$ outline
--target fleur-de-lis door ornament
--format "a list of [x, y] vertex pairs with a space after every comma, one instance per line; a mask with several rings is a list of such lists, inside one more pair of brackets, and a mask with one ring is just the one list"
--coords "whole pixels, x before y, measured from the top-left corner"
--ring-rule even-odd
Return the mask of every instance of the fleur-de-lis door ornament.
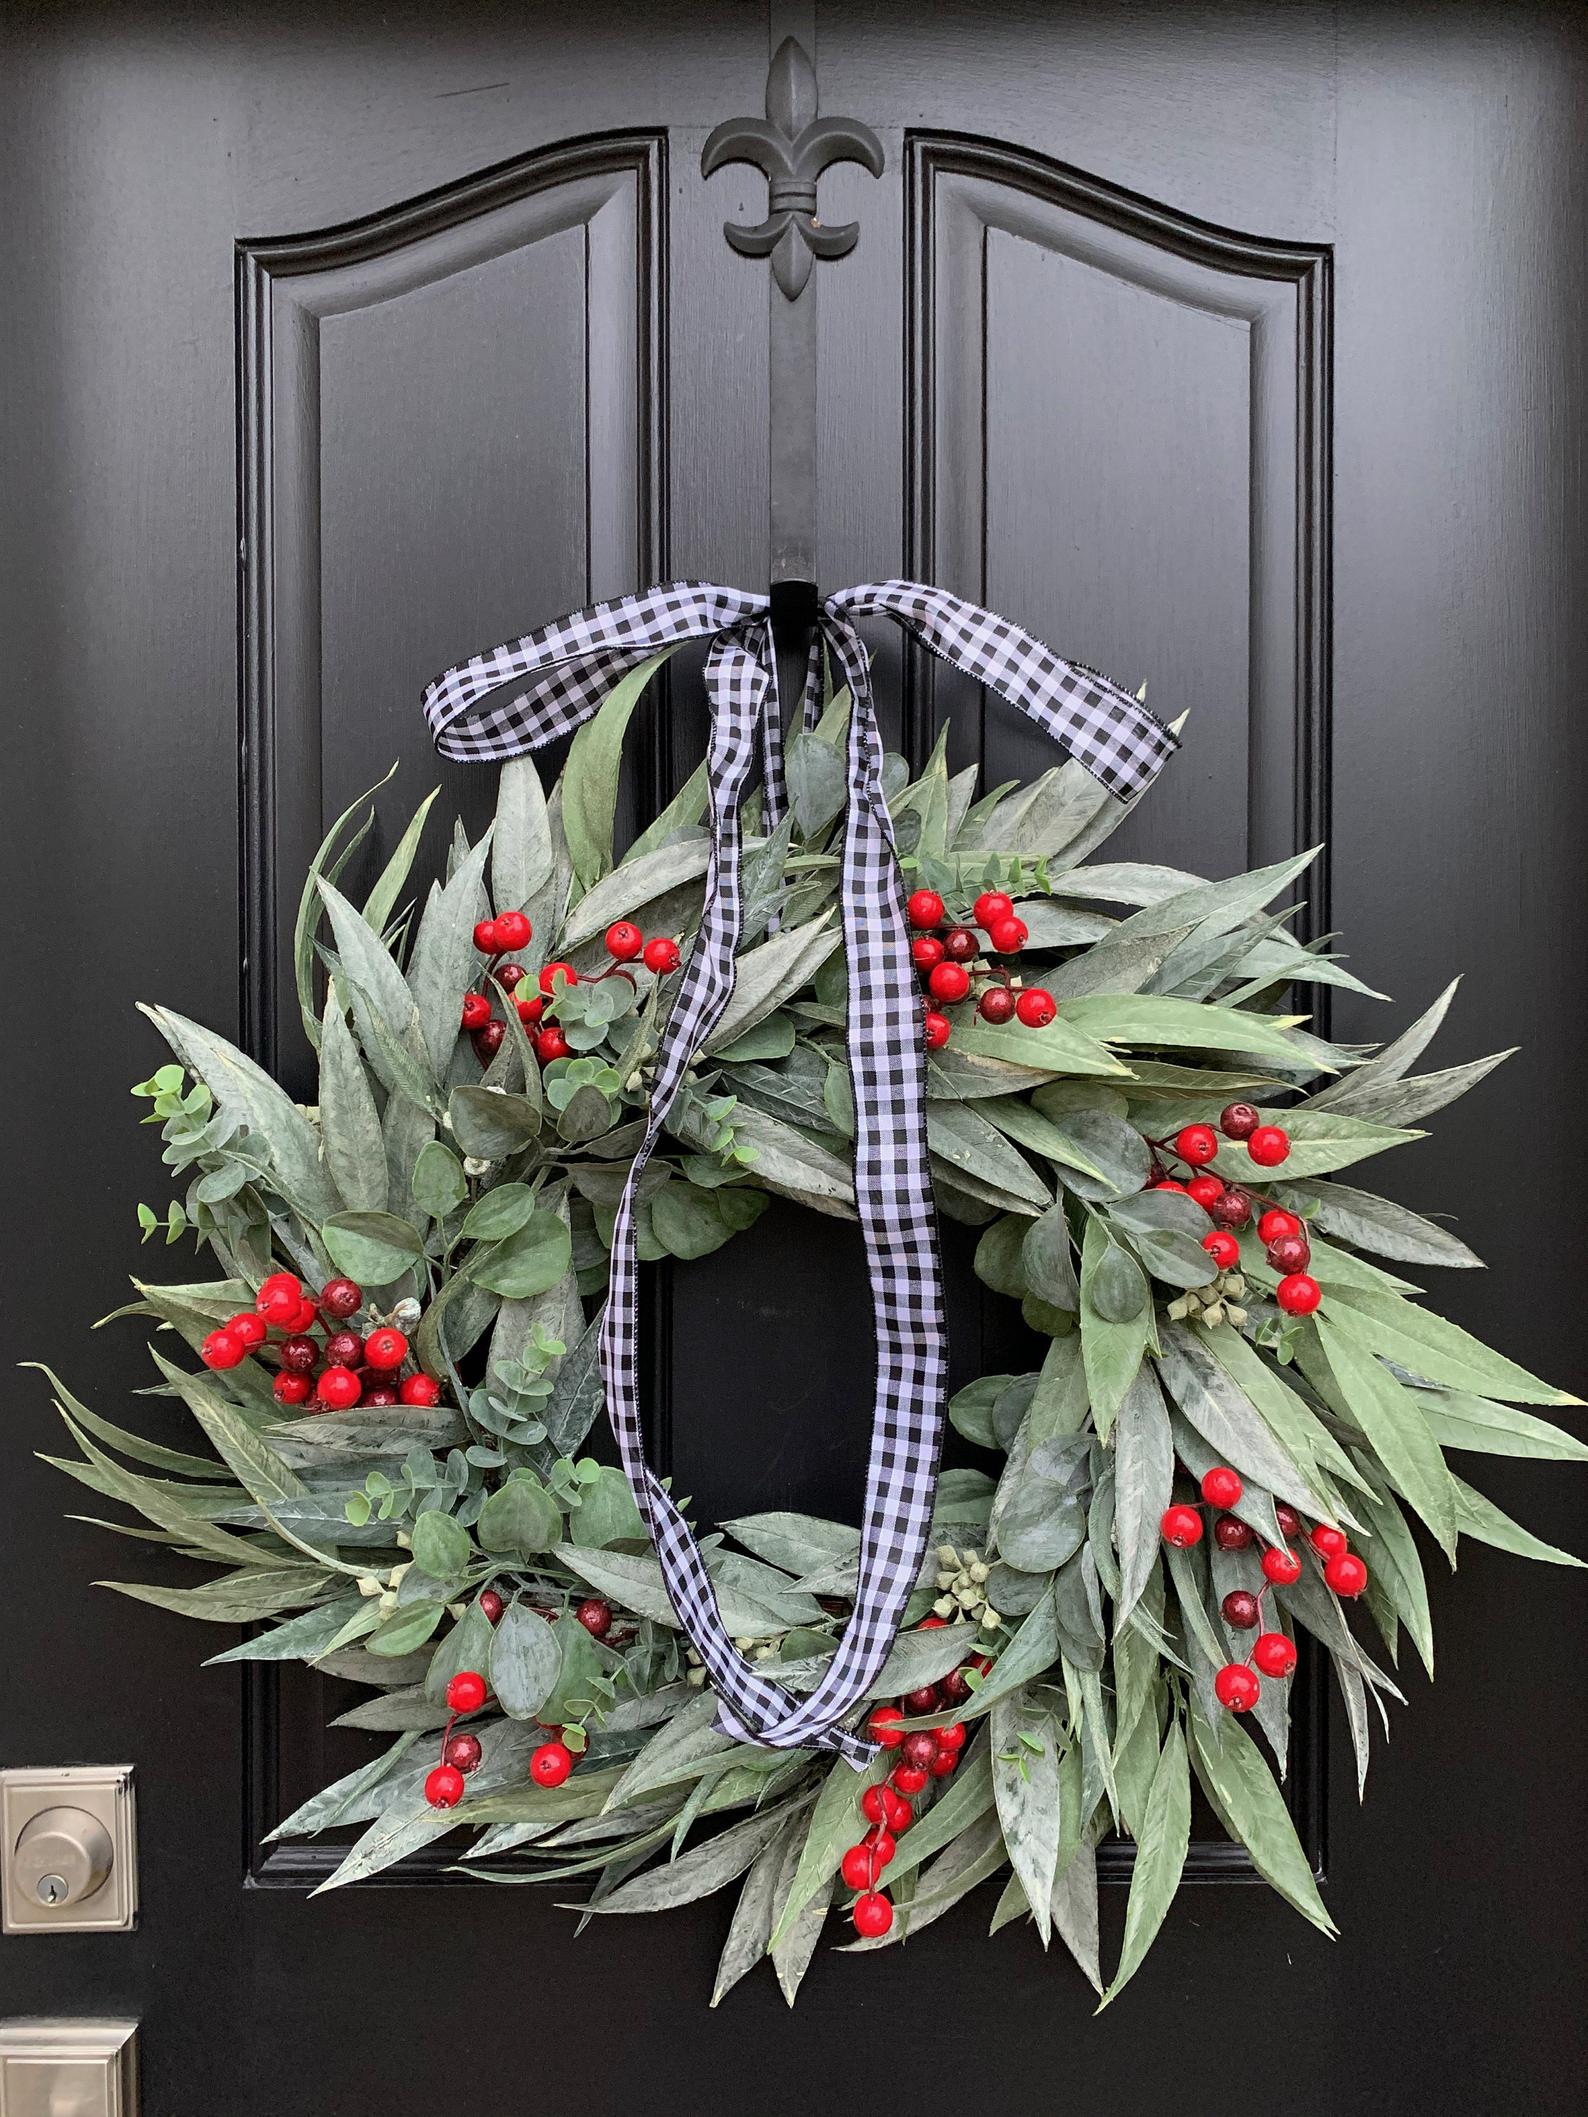
[[820, 117], [816, 74], [808, 56], [795, 38], [787, 37], [774, 56], [768, 72], [765, 119], [728, 120], [712, 131], [702, 151], [702, 173], [707, 176], [729, 163], [748, 163], [760, 169], [769, 182], [767, 219], [754, 226], [725, 222], [726, 239], [741, 255], [770, 258], [773, 279], [789, 301], [797, 301], [806, 288], [814, 258], [835, 259], [852, 251], [859, 236], [858, 222], [825, 226], [816, 218], [818, 178], [831, 164], [845, 161], [859, 163], [880, 178], [885, 164], [879, 138], [860, 121]]
[[701, 155], [705, 176], [731, 163], [747, 163], [761, 170], [768, 181], [768, 216], [756, 226], [725, 222], [726, 240], [743, 256], [770, 260], [769, 367], [769, 520], [773, 621], [782, 659], [802, 655], [816, 613], [816, 412], [817, 388], [816, 291], [810, 282], [813, 261], [839, 259], [856, 247], [858, 223], [825, 226], [817, 219], [818, 179], [837, 161], [856, 162], [879, 178], [885, 166], [881, 141], [857, 120], [820, 117], [815, 69], [798, 40], [788, 36], [770, 61], [764, 117], [726, 121], [710, 133]]

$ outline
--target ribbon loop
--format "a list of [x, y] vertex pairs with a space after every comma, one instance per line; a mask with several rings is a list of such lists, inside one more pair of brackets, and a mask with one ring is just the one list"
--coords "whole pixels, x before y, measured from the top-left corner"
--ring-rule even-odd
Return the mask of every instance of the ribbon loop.
[[705, 1559], [683, 1515], [646, 1462], [639, 1394], [636, 1202], [641, 1177], [698, 1056], [731, 998], [741, 926], [742, 808], [759, 750], [768, 827], [785, 812], [776, 672], [765, 597], [711, 584], [679, 582], [577, 613], [450, 669], [425, 691], [424, 707], [438, 749], [454, 759], [504, 759], [540, 748], [588, 720], [621, 673], [691, 638], [709, 637], [711, 844], [702, 914], [657, 1049], [644, 1137], [631, 1166], [614, 1221], [609, 1289], [599, 1340], [608, 1416], [673, 1605], [719, 1696], [719, 1727], [739, 1740], [777, 1748], [816, 1746], [863, 1764], [873, 1746], [847, 1724], [883, 1669], [927, 1552], [944, 1418], [947, 1345], [925, 1122], [925, 1054], [900, 867], [882, 781], [883, 752], [857, 616], [888, 615], [934, 653], [1010, 699], [1121, 799], [1140, 793], [1176, 748], [1175, 738], [1141, 705], [1095, 673], [1065, 663], [1011, 622], [933, 587], [895, 580], [848, 589], [823, 604], [799, 718], [810, 729], [819, 715], [824, 650], [850, 692], [840, 910], [848, 970], [846, 1033], [855, 1104], [855, 1200], [867, 1256], [877, 1350], [872, 1436], [853, 1611], [833, 1656], [808, 1694], [798, 1699], [738, 1651], [723, 1622]]

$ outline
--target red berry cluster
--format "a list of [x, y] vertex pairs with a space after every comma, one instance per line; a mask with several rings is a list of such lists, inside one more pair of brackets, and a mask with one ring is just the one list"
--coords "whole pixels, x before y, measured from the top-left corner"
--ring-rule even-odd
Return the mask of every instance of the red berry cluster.
[[[1294, 1508], [1279, 1502], [1274, 1510], [1284, 1543], [1266, 1548], [1260, 1561], [1266, 1584], [1261, 1591], [1233, 1590], [1222, 1599], [1221, 1612], [1227, 1624], [1238, 1630], [1257, 1630], [1263, 1618], [1262, 1603], [1271, 1586], [1291, 1586], [1301, 1577], [1304, 1561], [1293, 1547], [1305, 1525]], [[1287, 1679], [1296, 1667], [1297, 1651], [1291, 1638], [1281, 1630], [1260, 1631], [1247, 1662], [1228, 1662], [1215, 1677], [1215, 1693], [1224, 1707], [1239, 1714], [1250, 1710], [1260, 1699], [1261, 1678]], [[1350, 1550], [1346, 1533], [1333, 1525], [1319, 1522], [1306, 1534], [1326, 1584], [1338, 1597], [1353, 1598], [1365, 1591], [1370, 1577], [1365, 1563]], [[1213, 1525], [1214, 1541], [1225, 1551], [1247, 1549], [1255, 1541], [1255, 1530], [1228, 1510], [1239, 1504], [1245, 1490], [1241, 1478], [1231, 1467], [1215, 1465], [1200, 1480], [1201, 1500], [1219, 1511]], [[1163, 1541], [1177, 1548], [1189, 1548], [1203, 1540], [1203, 1522], [1197, 1505], [1182, 1503], [1169, 1506], [1160, 1520]]]
[[[474, 946], [488, 959], [487, 968], [498, 986], [511, 995], [520, 1020], [531, 1033], [531, 1045], [541, 1066], [571, 1055], [571, 1048], [560, 1026], [542, 1020], [547, 1004], [563, 987], [577, 985], [581, 979], [571, 963], [560, 960], [551, 961], [532, 974], [520, 963], [500, 960], [504, 953], [524, 947], [532, 937], [531, 922], [520, 912], [511, 912], [477, 923], [473, 931]], [[661, 977], [678, 969], [681, 959], [677, 942], [663, 935], [649, 939], [632, 922], [622, 921], [609, 927], [604, 941], [615, 967], [598, 976], [629, 975], [621, 967], [639, 958], [651, 973]], [[504, 1041], [507, 1024], [494, 1018], [491, 997], [472, 990], [463, 997], [461, 1022], [482, 1065], [488, 1065]], [[516, 998], [517, 990], [532, 975], [537, 989], [530, 998]]]
[[[282, 1335], [272, 1348], [280, 1363], [272, 1390], [278, 1404], [299, 1408], [313, 1401], [320, 1410], [345, 1410], [360, 1403], [376, 1407], [436, 1405], [441, 1397], [440, 1383], [422, 1371], [397, 1379], [409, 1353], [408, 1339], [402, 1331], [385, 1325], [363, 1335], [344, 1326], [363, 1304], [363, 1290], [349, 1278], [329, 1279], [316, 1297], [309, 1295], [296, 1275], [276, 1272], [261, 1284], [254, 1312], [242, 1311], [204, 1339], [199, 1355], [210, 1369], [231, 1369], [268, 1342], [273, 1328]], [[323, 1344], [311, 1334], [323, 1330]]]
[[929, 1686], [907, 1695], [900, 1705], [878, 1707], [867, 1722], [867, 1733], [887, 1752], [897, 1752], [898, 1759], [883, 1782], [866, 1788], [860, 1806], [868, 1827], [861, 1840], [844, 1852], [840, 1871], [845, 1885], [857, 1894], [850, 1914], [857, 1933], [864, 1938], [880, 1937], [890, 1930], [894, 1918], [891, 1898], [876, 1886], [883, 1871], [895, 1856], [897, 1840], [915, 1821], [914, 1801], [925, 1795], [933, 1780], [947, 1777], [956, 1769], [967, 1738], [965, 1724], [956, 1721], [933, 1729], [906, 1731], [903, 1706], [915, 1714], [939, 1709], [939, 1686]]
[[[1255, 1207], [1266, 1203], [1241, 1184], [1227, 1184], [1206, 1169], [1219, 1152], [1220, 1138], [1211, 1125], [1194, 1123], [1179, 1130], [1171, 1150], [1195, 1174], [1185, 1183], [1165, 1175], [1153, 1188], [1183, 1192], [1203, 1208], [1216, 1225], [1202, 1243], [1221, 1270], [1233, 1268], [1239, 1261], [1239, 1246], [1232, 1231], [1250, 1224]], [[1274, 1299], [1284, 1312], [1301, 1317], [1313, 1313], [1321, 1303], [1322, 1290], [1305, 1269], [1312, 1255], [1303, 1221], [1280, 1207], [1268, 1206], [1256, 1224], [1271, 1267], [1281, 1275]], [[1220, 1113], [1219, 1130], [1227, 1139], [1245, 1143], [1249, 1156], [1261, 1166], [1277, 1166], [1290, 1155], [1290, 1138], [1282, 1126], [1262, 1123], [1260, 1111], [1248, 1103], [1231, 1103]], [[1152, 1142], [1162, 1150], [1165, 1142]]]
[[428, 1773], [423, 1787], [426, 1800], [433, 1808], [450, 1809], [463, 1797], [465, 1777], [476, 1769], [483, 1755], [481, 1740], [471, 1732], [453, 1733], [456, 1718], [476, 1713], [487, 1699], [487, 1684], [478, 1671], [466, 1670], [456, 1673], [447, 1684], [446, 1701], [450, 1714], [442, 1735], [440, 1763]]
[[[1051, 995], [1039, 987], [1015, 993], [1004, 971], [993, 972], [979, 962], [983, 946], [973, 928], [983, 929], [991, 952], [1002, 955], [1018, 954], [1028, 938], [1028, 928], [1016, 914], [1013, 899], [1001, 892], [983, 892], [972, 905], [971, 924], [947, 924], [944, 900], [935, 890], [921, 889], [908, 898], [908, 920], [915, 933], [911, 943], [912, 960], [922, 976], [930, 999], [945, 1005], [957, 1005], [969, 996], [975, 978], [983, 982], [976, 1013], [995, 1027], [1016, 1018], [1027, 1027], [1043, 1027], [1052, 1022], [1058, 1009]], [[948, 1042], [953, 1026], [939, 1006], [926, 1009], [923, 1032], [928, 1049], [939, 1049]]]

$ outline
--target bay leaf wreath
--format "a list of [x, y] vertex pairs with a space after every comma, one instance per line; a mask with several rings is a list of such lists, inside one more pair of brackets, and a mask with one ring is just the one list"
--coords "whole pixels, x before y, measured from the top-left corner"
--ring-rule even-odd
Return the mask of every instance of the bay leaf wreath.
[[[503, 762], [494, 827], [473, 846], [455, 825], [443, 881], [408, 897], [432, 795], [359, 905], [336, 886], [374, 813], [366, 795], [331, 827], [308, 876], [295, 933], [296, 988], [320, 1083], [311, 1109], [213, 1031], [149, 1006], [175, 1058], [139, 1086], [181, 1194], [144, 1232], [199, 1239], [221, 1277], [136, 1287], [127, 1309], [203, 1365], [150, 1353], [213, 1452], [179, 1451], [110, 1422], [49, 1376], [76, 1453], [58, 1467], [152, 1525], [123, 1531], [222, 1570], [200, 1586], [105, 1585], [249, 1635], [211, 1660], [299, 1660], [369, 1692], [336, 1723], [385, 1738], [372, 1757], [283, 1820], [275, 1836], [357, 1830], [326, 1889], [361, 1880], [458, 1829], [460, 1874], [589, 1884], [586, 1914], [655, 1912], [739, 1886], [712, 2003], [766, 1956], [791, 2003], [834, 1906], [860, 1953], [900, 1943], [1007, 1869], [992, 1920], [1059, 1937], [1106, 2004], [1140, 1966], [1183, 1875], [1194, 1784], [1267, 1881], [1313, 1925], [1334, 1931], [1282, 1795], [1299, 1635], [1334, 1669], [1361, 1781], [1403, 1638], [1432, 1670], [1431, 1610], [1418, 1534], [1453, 1562], [1459, 1536], [1567, 1565], [1450, 1468], [1449, 1454], [1588, 1458], [1582, 1442], [1521, 1406], [1577, 1403], [1421, 1305], [1403, 1272], [1480, 1263], [1453, 1233], [1339, 1174], [1402, 1143], [1499, 1060], [1416, 1073], [1454, 990], [1384, 1047], [1332, 1045], [1285, 1008], [1297, 987], [1367, 988], [1277, 911], [1313, 854], [1223, 881], [1095, 855], [1176, 745], [1140, 703], [990, 613], [921, 584], [886, 582], [825, 602], [798, 727], [783, 754], [765, 598], [687, 582], [594, 609], [449, 670], [425, 696], [444, 753]], [[699, 1537], [644, 1458], [635, 1321], [640, 1262], [706, 1259], [755, 1222], [772, 1195], [863, 1224], [878, 1329], [877, 1398], [863, 1525], [765, 1512]], [[983, 789], [938, 746], [919, 777], [881, 747], [856, 618], [883, 614], [1034, 718], [1070, 755], [1030, 784]], [[624, 735], [638, 698], [671, 652], [709, 637], [710, 754], [620, 857], [613, 835]], [[946, 1368], [935, 1214], [977, 1228], [976, 1273], [1020, 1309], [1043, 1353], [1035, 1372], [978, 1376], [945, 1406], [976, 1465], [938, 1472]], [[1118, 1964], [1099, 1963], [1096, 1849], [1113, 1832], [1137, 1843]], [[577, 728], [549, 797], [527, 751]], [[604, 1401], [620, 1464], [585, 1452]]]

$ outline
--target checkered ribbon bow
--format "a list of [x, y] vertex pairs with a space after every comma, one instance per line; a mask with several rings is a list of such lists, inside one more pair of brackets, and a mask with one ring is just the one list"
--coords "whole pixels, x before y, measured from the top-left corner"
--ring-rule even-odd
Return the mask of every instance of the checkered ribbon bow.
[[741, 808], [759, 745], [767, 828], [785, 813], [776, 669], [766, 597], [712, 584], [677, 582], [579, 612], [451, 668], [425, 691], [425, 712], [439, 751], [458, 760], [503, 760], [547, 745], [589, 719], [619, 676], [642, 660], [698, 637], [711, 639], [705, 674], [712, 719], [708, 766], [713, 834], [702, 915], [658, 1049], [646, 1128], [617, 1211], [600, 1348], [608, 1416], [674, 1606], [719, 1698], [719, 1727], [742, 1742], [833, 1750], [858, 1767], [874, 1747], [848, 1724], [883, 1668], [927, 1553], [944, 1416], [946, 1332], [927, 1147], [922, 1019], [865, 652], [853, 620], [880, 614], [1021, 709], [1121, 800], [1142, 791], [1175, 748], [1175, 738], [1135, 700], [1095, 674], [1065, 663], [1019, 627], [939, 588], [897, 580], [848, 589], [823, 604], [806, 682], [802, 722], [813, 726], [820, 707], [823, 646], [851, 695], [840, 916], [848, 962], [847, 1043], [855, 1112], [855, 1198], [868, 1261], [877, 1350], [872, 1438], [853, 1615], [815, 1688], [798, 1698], [741, 1654], [723, 1623], [705, 1561], [681, 1511], [646, 1462], [638, 1393], [636, 1200], [642, 1174], [686, 1077], [732, 994], [741, 914]]

